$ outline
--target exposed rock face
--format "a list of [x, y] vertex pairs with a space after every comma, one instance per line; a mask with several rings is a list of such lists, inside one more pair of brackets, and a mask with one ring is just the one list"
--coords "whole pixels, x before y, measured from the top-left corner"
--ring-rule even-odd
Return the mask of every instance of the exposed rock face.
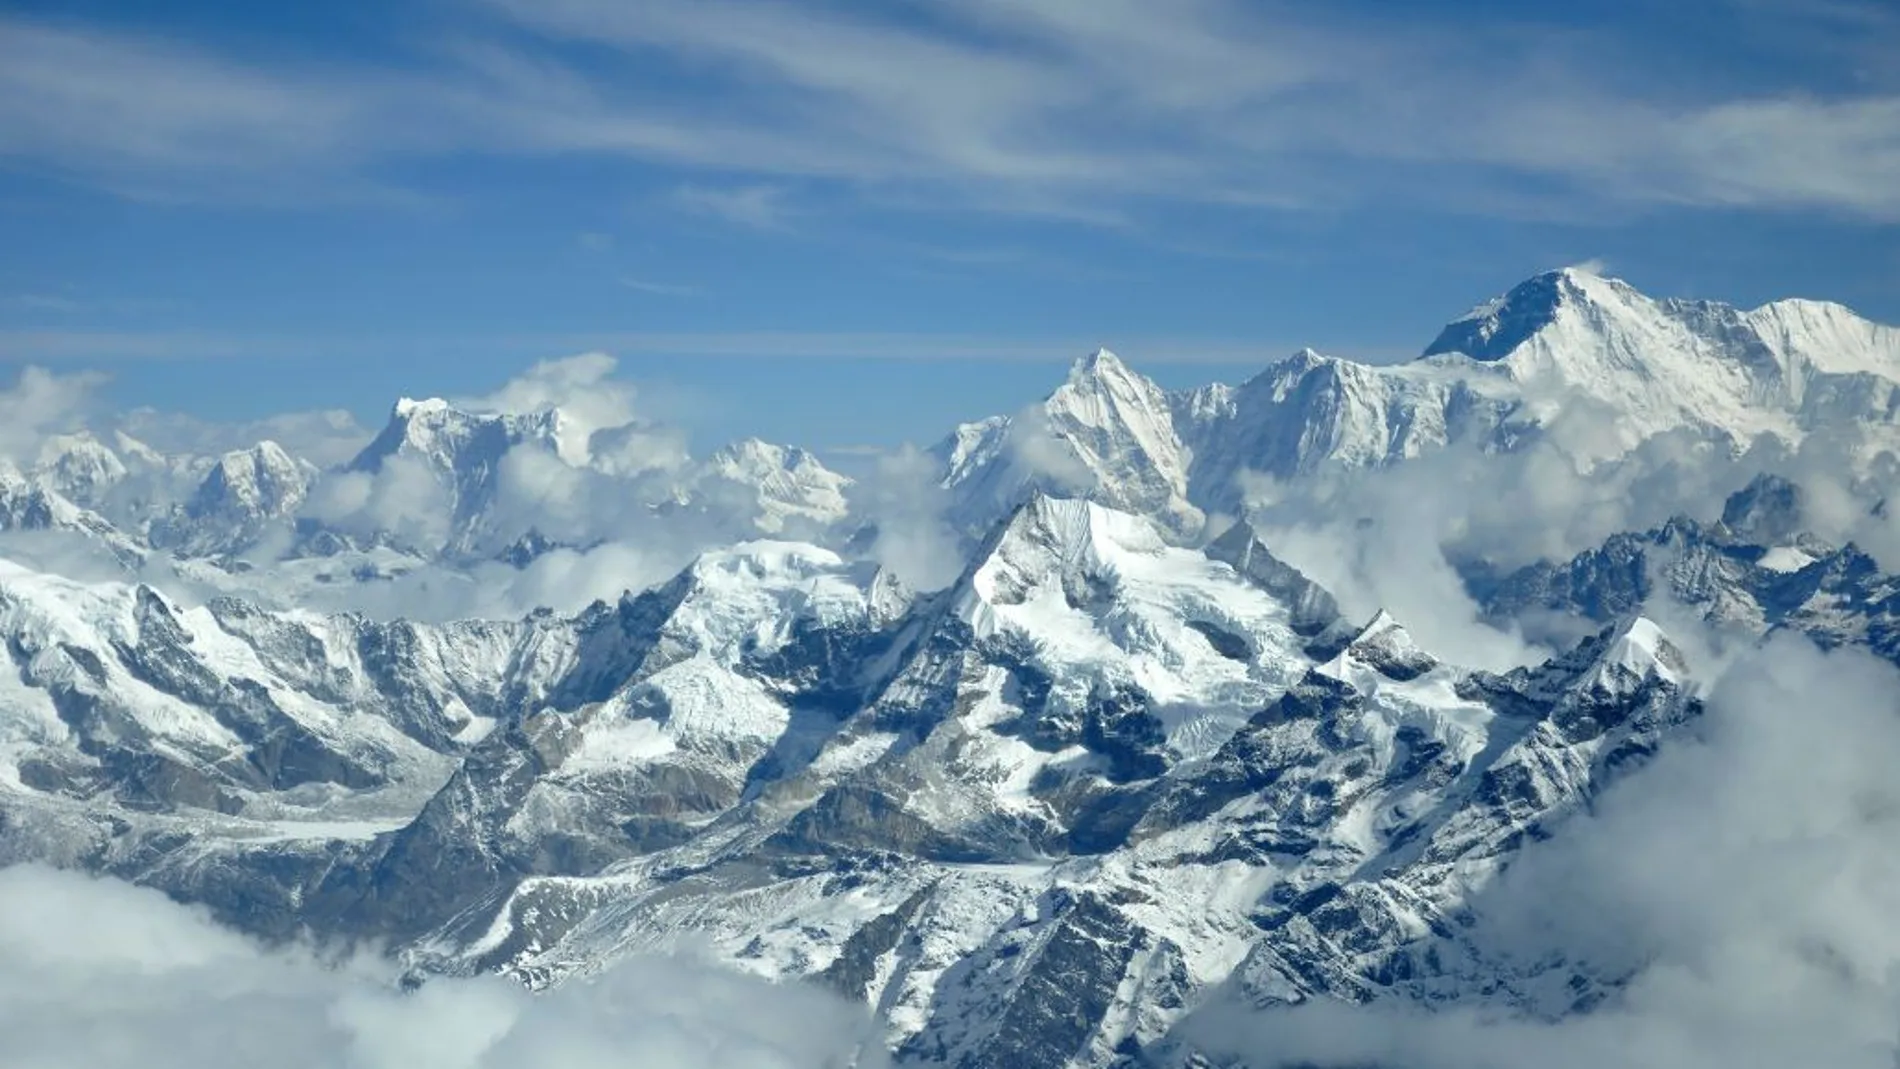
[[292, 520], [320, 474], [314, 466], [293, 458], [274, 442], [264, 441], [249, 449], [223, 454], [210, 468], [190, 498], [171, 515], [153, 525], [149, 539], [156, 546], [191, 556], [209, 556], [241, 550], [255, 544], [272, 525]]

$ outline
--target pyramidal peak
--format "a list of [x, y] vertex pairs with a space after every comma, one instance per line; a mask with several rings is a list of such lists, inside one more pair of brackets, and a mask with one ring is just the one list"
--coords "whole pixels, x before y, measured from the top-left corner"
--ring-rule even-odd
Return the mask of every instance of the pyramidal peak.
[[1117, 354], [1104, 347], [1100, 347], [1089, 353], [1079, 357], [1072, 363], [1069, 375], [1070, 381], [1108, 377], [1127, 377], [1133, 373]]
[[1420, 647], [1405, 627], [1382, 607], [1352, 641], [1330, 662], [1320, 669], [1327, 674], [1350, 681], [1368, 670], [1389, 680], [1404, 682], [1417, 678], [1439, 666], [1439, 661]]
[[191, 512], [209, 515], [215, 513], [233, 518], [237, 515], [286, 513], [301, 502], [316, 473], [310, 466], [293, 458], [276, 442], [264, 439], [248, 449], [231, 451], [221, 456], [206, 474], [188, 507]]
[[1154, 422], [1154, 412], [1166, 410], [1165, 393], [1152, 382], [1132, 369], [1110, 350], [1099, 349], [1074, 361], [1065, 380], [1049, 397], [1045, 405], [1052, 413], [1068, 412], [1091, 426], [1104, 426], [1114, 422], [1144, 424]]
[[1633, 299], [1646, 300], [1633, 286], [1587, 267], [1568, 267], [1541, 273], [1517, 284], [1504, 294], [1475, 307], [1447, 325], [1421, 355], [1427, 357], [1458, 353], [1479, 361], [1498, 361], [1508, 356], [1543, 329], [1554, 323], [1565, 306], [1581, 303], [1621, 304]]
[[1037, 490], [994, 530], [975, 555], [961, 585], [984, 603], [1013, 605], [1049, 579], [1077, 572], [1095, 572], [1110, 566], [1115, 558], [1131, 554], [1153, 555], [1166, 551], [1167, 542], [1152, 522], [1137, 515], [1103, 507], [1083, 499], [1054, 497]]
[[1636, 616], [1615, 629], [1598, 662], [1594, 678], [1608, 690], [1618, 693], [1626, 692], [1632, 686], [1655, 680], [1679, 686], [1689, 677], [1689, 667], [1686, 657], [1658, 624], [1644, 616]]

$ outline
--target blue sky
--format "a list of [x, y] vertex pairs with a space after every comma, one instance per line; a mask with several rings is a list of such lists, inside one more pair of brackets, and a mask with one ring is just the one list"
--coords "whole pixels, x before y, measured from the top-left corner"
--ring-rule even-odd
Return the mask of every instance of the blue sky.
[[1462, 309], [1541, 269], [1594, 258], [1649, 292], [1754, 303], [1780, 296], [1830, 297], [1891, 323], [1900, 317], [1900, 7], [1854, 0], [1611, 0], [1588, 4], [1278, 4], [1225, 0], [401, 0], [312, 4], [18, 0], [0, 5], [0, 362], [108, 371], [113, 399], [230, 420], [310, 407], [349, 407], [373, 425], [396, 395], [482, 393], [536, 360], [598, 347], [617, 355], [653, 417], [687, 424], [705, 446], [748, 432], [823, 448], [934, 438], [955, 421], [1015, 408], [1051, 387], [1077, 352], [1105, 344], [1169, 386], [1241, 377], [1300, 345], [1379, 361], [1406, 358]]

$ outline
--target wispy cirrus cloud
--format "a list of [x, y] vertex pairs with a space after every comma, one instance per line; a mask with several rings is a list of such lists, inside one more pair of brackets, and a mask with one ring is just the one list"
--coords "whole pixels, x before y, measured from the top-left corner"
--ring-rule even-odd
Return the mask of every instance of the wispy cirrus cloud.
[[[135, 195], [229, 195], [234, 188], [281, 198], [313, 183], [358, 192], [393, 189], [388, 165], [421, 158], [596, 156], [687, 174], [674, 206], [750, 226], [783, 226], [786, 181], [824, 180], [887, 203], [1115, 219], [1151, 200], [1332, 208], [1399, 200], [1482, 213], [1497, 205], [1586, 219], [1597, 205], [1823, 210], [1900, 221], [1900, 89], [1873, 74], [1847, 89], [1784, 71], [1710, 79], [1708, 90], [1657, 75], [1664, 49], [1637, 24], [1585, 32], [1520, 15], [1454, 23], [1415, 12], [1376, 19], [1350, 4], [1320, 9], [1206, 0], [1161, 6], [1128, 0], [925, 0], [863, 8], [756, 0], [659, 0], [634, 6], [601, 0], [470, 0], [448, 11], [439, 44], [408, 68], [365, 67], [358, 61], [244, 63], [222, 53], [90, 25], [0, 18], [0, 155]], [[1900, 45], [1892, 20], [1817, 14], [1787, 38], [1815, 55]], [[1693, 0], [1711, 18], [1789, 21], [1800, 17], [1759, 3]], [[1677, 41], [1669, 69], [1689, 69], [1698, 57]]]
[[752, 185], [733, 188], [720, 188], [688, 185], [674, 190], [670, 199], [673, 204], [690, 212], [713, 217], [734, 225], [761, 230], [782, 230], [788, 228], [790, 212], [784, 191], [778, 187], [766, 185]]
[[704, 291], [697, 286], [661, 282], [628, 276], [620, 276], [617, 281], [623, 287], [636, 292], [657, 296], [678, 297], [688, 297], [702, 295]]

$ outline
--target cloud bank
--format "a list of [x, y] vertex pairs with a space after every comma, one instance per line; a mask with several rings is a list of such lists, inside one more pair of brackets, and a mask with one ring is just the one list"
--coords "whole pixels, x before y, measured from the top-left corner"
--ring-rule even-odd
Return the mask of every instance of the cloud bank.
[[0, 869], [0, 1032], [7, 1066], [103, 1069], [250, 1069], [262, 1065], [316, 1069], [602, 1069], [632, 1065], [662, 1069], [743, 1066], [761, 1069], [872, 1069], [885, 1063], [875, 1028], [864, 1011], [815, 988], [767, 982], [687, 957], [635, 959], [594, 979], [574, 981], [538, 996], [503, 978], [436, 979], [406, 994], [387, 965], [361, 960], [330, 966], [299, 950], [266, 950], [148, 889], [40, 868]]

